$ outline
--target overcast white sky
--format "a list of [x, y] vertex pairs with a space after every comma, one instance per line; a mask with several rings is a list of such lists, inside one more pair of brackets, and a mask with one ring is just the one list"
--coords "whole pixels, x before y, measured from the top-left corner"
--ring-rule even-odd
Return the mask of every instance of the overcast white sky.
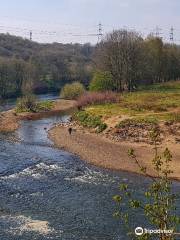
[[41, 42], [51, 42], [55, 41], [60, 42], [90, 42], [94, 43], [98, 40], [96, 36], [88, 36], [88, 34], [96, 34], [98, 31], [98, 23], [101, 22], [103, 26], [103, 32], [105, 33], [114, 29], [126, 27], [130, 29], [135, 29], [143, 34], [154, 31], [157, 25], [160, 29], [161, 36], [168, 40], [171, 26], [175, 27], [174, 34], [175, 41], [180, 43], [180, 0], [32, 0], [28, 1], [20, 0], [0, 0], [0, 32], [7, 32], [25, 37], [29, 37], [29, 32], [32, 28], [33, 34], [33, 40]]

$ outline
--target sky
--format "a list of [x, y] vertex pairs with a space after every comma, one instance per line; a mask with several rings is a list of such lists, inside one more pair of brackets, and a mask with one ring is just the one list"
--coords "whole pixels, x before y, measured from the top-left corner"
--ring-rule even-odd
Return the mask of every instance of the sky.
[[171, 25], [174, 29], [174, 41], [180, 44], [180, 0], [31, 0], [27, 1], [23, 0], [0, 0], [0, 32], [14, 34], [28, 39], [31, 31], [32, 31], [32, 37], [34, 41], [46, 43], [47, 42], [58, 42], [67, 43], [76, 42], [83, 43], [87, 42], [96, 43], [98, 40], [98, 24], [102, 23], [102, 30], [104, 35], [114, 29], [126, 28], [130, 30], [135, 30], [141, 33], [144, 37], [149, 33], [153, 32], [154, 33], [159, 32], [159, 36], [163, 37], [165, 41], [169, 41], [169, 36]]

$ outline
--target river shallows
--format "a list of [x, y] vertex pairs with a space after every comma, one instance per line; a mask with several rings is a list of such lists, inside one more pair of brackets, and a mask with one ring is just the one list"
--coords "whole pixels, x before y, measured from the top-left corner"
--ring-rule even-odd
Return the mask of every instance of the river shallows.
[[[22, 140], [18, 143], [7, 142], [5, 137], [0, 143], [0, 240], [29, 240], [33, 239], [42, 240], [50, 239], [69, 240], [114, 240], [127, 239], [123, 225], [118, 221], [112, 217], [115, 207], [111, 197], [118, 192], [118, 186], [120, 182], [128, 182], [137, 195], [139, 196], [148, 183], [148, 180], [138, 175], [104, 170], [88, 165], [75, 156], [66, 152], [53, 148], [51, 143], [47, 136], [47, 131], [54, 123], [67, 120], [69, 116], [64, 115], [50, 118], [34, 121], [24, 121], [17, 133]], [[134, 227], [144, 224], [143, 219], [139, 214], [134, 223]], [[180, 192], [180, 183], [175, 183], [176, 190]]]

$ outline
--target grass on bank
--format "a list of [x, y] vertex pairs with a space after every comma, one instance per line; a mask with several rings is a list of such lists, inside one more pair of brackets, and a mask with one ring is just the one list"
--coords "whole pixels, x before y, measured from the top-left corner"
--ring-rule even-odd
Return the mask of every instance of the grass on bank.
[[54, 102], [49, 100], [39, 102], [38, 100], [37, 102], [36, 96], [32, 95], [28, 95], [18, 99], [17, 101], [16, 108], [16, 113], [31, 112], [41, 112], [48, 111], [52, 109], [54, 105]]
[[107, 127], [107, 125], [106, 124], [102, 122], [101, 118], [98, 116], [93, 115], [88, 113], [85, 111], [79, 111], [74, 114], [74, 120], [78, 121], [82, 126], [90, 128], [96, 129], [96, 132], [99, 133], [104, 131]]
[[54, 102], [50, 100], [45, 100], [47, 101], [38, 102], [37, 105], [37, 109], [39, 112], [42, 111], [48, 111], [52, 109], [54, 105]]
[[180, 81], [168, 81], [170, 82], [162, 83], [155, 83], [157, 84], [143, 86], [143, 85], [138, 87], [139, 92], [140, 91], [144, 90], [146, 91], [161, 92], [179, 92], [180, 90]]
[[[120, 102], [116, 103], [101, 104], [95, 105], [91, 105], [85, 108], [86, 112], [91, 115], [98, 116], [104, 119], [107, 119], [116, 116], [122, 117], [124, 116], [135, 119], [139, 120], [159, 122], [160, 121], [171, 121], [180, 122], [180, 81], [176, 82], [172, 82], [164, 84], [157, 84], [150, 87], [149, 86], [149, 90], [143, 90], [131, 93], [126, 93], [120, 96]], [[166, 89], [166, 91], [163, 90]]]
[[160, 112], [167, 111], [171, 108], [175, 108], [180, 107], [180, 91], [176, 93], [167, 92], [169, 93], [161, 92], [147, 92], [141, 91], [143, 92], [137, 92], [123, 95], [121, 99], [120, 104], [121, 107], [140, 112], [151, 111], [156, 112]]

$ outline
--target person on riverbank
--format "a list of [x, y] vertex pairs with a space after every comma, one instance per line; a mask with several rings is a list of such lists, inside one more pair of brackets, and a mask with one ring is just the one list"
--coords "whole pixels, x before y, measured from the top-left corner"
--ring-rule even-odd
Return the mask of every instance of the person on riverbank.
[[70, 126], [68, 129], [69, 135], [73, 134], [72, 133], [72, 128]]

